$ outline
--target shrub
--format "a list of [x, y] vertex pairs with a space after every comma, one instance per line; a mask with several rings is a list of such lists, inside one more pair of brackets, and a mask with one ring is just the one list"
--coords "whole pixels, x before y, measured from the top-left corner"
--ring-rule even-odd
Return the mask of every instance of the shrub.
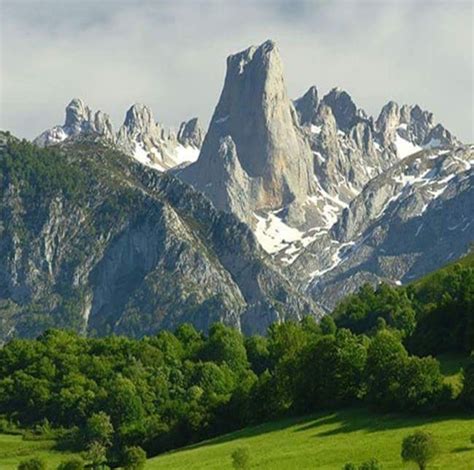
[[84, 463], [82, 459], [78, 458], [75, 458], [71, 459], [61, 463], [57, 468], [57, 470], [83, 470], [84, 468]]
[[233, 467], [237, 470], [246, 470], [250, 468], [250, 450], [246, 447], [239, 447], [233, 451], [231, 455]]
[[431, 434], [423, 431], [416, 431], [416, 432], [404, 438], [402, 445], [401, 457], [406, 462], [410, 461], [416, 463], [420, 470], [425, 470], [429, 461], [433, 460], [439, 451], [438, 446]]
[[376, 459], [372, 459], [366, 462], [365, 462], [359, 466], [359, 470], [381, 470], [382, 467], [381, 466]]
[[93, 468], [100, 466], [105, 464], [106, 460], [106, 447], [101, 443], [96, 441], [90, 444], [84, 456], [85, 459], [90, 462]]
[[32, 459], [25, 460], [21, 462], [18, 466], [18, 470], [46, 470], [47, 466], [45, 462], [41, 459], [37, 458], [30, 458]]
[[351, 463], [346, 463], [343, 468], [342, 470], [381, 470], [382, 468], [381, 466], [376, 459], [372, 459], [363, 463], [357, 467], [355, 464]]
[[137, 446], [132, 446], [134, 447], [129, 447], [125, 449], [123, 456], [123, 460], [122, 465], [126, 470], [141, 470], [145, 467], [146, 459], [146, 453], [141, 447]]

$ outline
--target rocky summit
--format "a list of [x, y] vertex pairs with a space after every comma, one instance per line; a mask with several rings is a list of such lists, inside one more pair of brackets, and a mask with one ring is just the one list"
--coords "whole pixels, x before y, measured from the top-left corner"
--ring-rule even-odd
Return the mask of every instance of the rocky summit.
[[203, 132], [197, 118], [182, 122], [177, 133], [157, 123], [150, 108], [142, 104], [133, 104], [126, 113], [124, 123], [115, 135], [109, 116], [99, 111], [95, 113], [80, 99], [73, 99], [66, 109], [66, 116], [64, 125], [54, 127], [44, 132], [34, 140], [35, 144], [41, 147], [55, 145], [67, 140], [86, 135], [116, 147], [141, 163], [160, 171], [166, 171], [172, 168], [191, 163], [197, 159], [203, 139]]
[[474, 146], [461, 142], [421, 106], [388, 102], [374, 118], [357, 105], [348, 92], [336, 87], [324, 94], [314, 85], [292, 102], [287, 93], [281, 56], [275, 43], [269, 41], [229, 56], [223, 88], [206, 134], [194, 117], [173, 130], [156, 122], [150, 107], [135, 103], [127, 112], [123, 124], [115, 134], [108, 116], [75, 99], [67, 106], [65, 123], [42, 133], [32, 145], [19, 142], [8, 134], [1, 135], [0, 307], [1, 311], [0, 338], [34, 335], [50, 326], [65, 326], [98, 335], [114, 332], [139, 336], [188, 321], [205, 331], [214, 320], [233, 325], [248, 333], [263, 332], [271, 322], [311, 315], [317, 318], [334, 308], [339, 299], [367, 282], [405, 284], [465, 254], [473, 240], [474, 202], [473, 184]]
[[251, 47], [227, 58], [227, 70], [223, 89], [204, 141], [199, 160], [178, 173], [180, 177], [205, 193], [219, 209], [234, 212], [243, 220], [251, 224], [255, 221], [254, 211], [272, 211], [286, 207], [288, 217], [304, 222], [304, 214], [298, 213], [307, 198], [316, 190], [312, 176], [312, 153], [299, 126], [296, 112], [288, 97], [283, 77], [283, 69], [279, 51], [273, 42], [268, 41], [258, 47]]

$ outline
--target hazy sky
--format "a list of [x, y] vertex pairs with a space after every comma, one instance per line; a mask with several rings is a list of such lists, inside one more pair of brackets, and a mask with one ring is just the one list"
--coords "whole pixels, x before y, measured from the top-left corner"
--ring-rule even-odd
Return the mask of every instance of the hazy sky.
[[116, 128], [122, 123], [126, 109], [136, 101], [149, 105], [158, 121], [175, 126], [182, 120], [198, 115], [206, 124], [215, 106], [222, 87], [227, 55], [270, 38], [278, 43], [283, 59], [289, 96], [297, 97], [314, 83], [322, 95], [335, 85], [347, 89], [358, 105], [371, 114], [377, 114], [383, 104], [392, 99], [400, 103], [417, 104], [436, 113], [434, 117], [465, 141], [473, 141], [473, 3], [469, 1], [383, 1], [266, 1], [222, 0], [218, 1], [64, 0], [1, 0], [1, 50], [0, 128], [9, 130], [21, 137], [33, 138], [46, 128], [64, 122], [64, 108], [72, 97], [82, 97], [93, 110], [100, 109], [110, 114]]

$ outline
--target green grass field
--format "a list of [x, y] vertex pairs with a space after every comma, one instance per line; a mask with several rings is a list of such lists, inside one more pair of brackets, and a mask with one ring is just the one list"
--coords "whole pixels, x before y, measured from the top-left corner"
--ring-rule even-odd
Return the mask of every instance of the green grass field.
[[441, 454], [427, 469], [460, 470], [474, 470], [474, 446], [470, 442], [470, 437], [474, 432], [474, 416], [468, 417], [422, 418], [375, 414], [362, 409], [341, 411], [331, 414], [319, 414], [297, 419], [290, 419], [262, 425], [223, 436], [207, 442], [149, 460], [145, 469], [170, 470], [189, 470], [194, 469], [219, 470], [232, 469], [230, 454], [239, 446], [248, 446], [252, 459], [252, 469], [282, 470], [297, 469], [340, 470], [346, 462], [360, 463], [373, 457], [377, 458], [385, 469], [416, 469], [414, 465], [402, 463], [400, 456], [400, 447], [403, 437], [418, 428], [431, 432], [440, 443]]
[[54, 450], [55, 441], [26, 441], [19, 435], [0, 434], [0, 470], [16, 470], [19, 462], [26, 459], [34, 457], [41, 457], [47, 462], [50, 469], [53, 470], [64, 460], [74, 455], [66, 452], [59, 452]]
[[[302, 469], [340, 470], [345, 462], [352, 461], [357, 464], [374, 456], [383, 464], [383, 469], [415, 469], [415, 465], [403, 464], [400, 458], [400, 445], [404, 436], [416, 429], [431, 431], [440, 443], [441, 453], [428, 469], [459, 470], [474, 470], [474, 445], [470, 444], [470, 437], [474, 432], [474, 416], [452, 416], [440, 418], [426, 418], [376, 414], [363, 409], [351, 409], [328, 414], [323, 413], [300, 418], [294, 418], [268, 423], [222, 436], [212, 440], [148, 460], [146, 470], [190, 470], [194, 469], [219, 470], [232, 469], [230, 454], [238, 447], [245, 446], [249, 448], [252, 459], [252, 468], [274, 470]], [[50, 470], [54, 470], [59, 463], [73, 455], [68, 453], [53, 451], [54, 441], [24, 441], [21, 436], [2, 434], [0, 438], [0, 470], [15, 470], [21, 460], [35, 456], [44, 458]]]

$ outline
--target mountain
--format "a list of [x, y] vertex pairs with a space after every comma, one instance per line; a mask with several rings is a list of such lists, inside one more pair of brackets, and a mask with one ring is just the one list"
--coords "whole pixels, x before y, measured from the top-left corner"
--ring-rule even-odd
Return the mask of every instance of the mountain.
[[2, 213], [0, 229], [0, 341], [15, 336], [34, 336], [50, 326], [71, 328], [97, 335], [113, 333], [141, 336], [188, 321], [204, 331], [216, 320], [235, 326], [248, 333], [264, 331], [271, 322], [308, 315], [319, 315], [318, 309], [294, 289], [257, 243], [251, 231], [231, 214], [218, 212], [207, 199], [174, 177], [139, 164], [113, 146], [85, 136], [79, 136], [50, 148], [43, 149], [7, 136], [0, 150], [0, 209]]
[[182, 122], [177, 134], [155, 122], [151, 109], [141, 104], [135, 104], [127, 111], [124, 122], [115, 135], [109, 116], [98, 110], [95, 114], [81, 99], [73, 99], [66, 108], [66, 118], [63, 126], [57, 126], [45, 131], [33, 141], [40, 147], [50, 146], [81, 135], [93, 136], [98, 139], [116, 145], [123, 152], [131, 156], [144, 165], [163, 171], [185, 164], [189, 164], [197, 159], [203, 139], [203, 133], [197, 118]]
[[371, 180], [345, 210], [330, 231], [314, 241], [288, 269], [317, 301], [329, 310], [346, 294], [355, 290], [364, 282], [378, 283], [383, 280], [398, 284], [407, 283], [466, 253], [472, 240], [474, 197], [473, 184], [474, 146], [460, 146], [455, 148], [424, 150], [404, 159], [384, 173]]
[[[31, 157], [37, 150], [25, 149], [26, 155], [9, 156], [2, 191], [7, 230], [1, 244], [0, 295], [7, 303], [2, 337], [39, 331], [39, 324], [49, 325], [73, 315], [66, 323], [93, 333], [122, 332], [138, 336], [188, 320], [204, 330], [216, 319], [239, 327], [246, 332], [263, 331], [271, 321], [330, 311], [341, 298], [366, 282], [405, 284], [466, 253], [472, 240], [473, 206], [473, 146], [464, 144], [419, 105], [400, 105], [390, 100], [374, 119], [356, 104], [348, 92], [336, 87], [323, 94], [314, 86], [293, 102], [287, 94], [280, 52], [274, 42], [268, 41], [229, 56], [223, 88], [206, 134], [202, 131], [196, 118], [183, 122], [176, 133], [157, 124], [149, 107], [137, 104], [128, 109], [124, 123], [115, 134], [106, 114], [93, 112], [80, 100], [73, 100], [66, 109], [66, 123], [43, 133], [34, 143], [45, 150], [34, 164]], [[82, 180], [87, 182], [70, 207], [67, 196]], [[39, 201], [27, 198], [32, 191]], [[22, 326], [24, 320], [37, 326]], [[16, 180], [9, 176], [14, 167]]]
[[280, 55], [274, 42], [268, 41], [228, 57], [225, 82], [198, 160], [193, 164], [177, 172], [178, 176], [206, 194], [219, 209], [234, 213], [251, 227], [262, 247], [283, 265], [295, 284], [327, 309], [332, 308], [337, 300], [366, 281], [377, 283], [382, 279], [397, 283], [417, 277], [466, 252], [471, 232], [460, 227], [472, 219], [472, 193], [469, 186], [472, 170], [472, 151], [435, 120], [433, 114], [417, 105], [400, 105], [390, 100], [375, 119], [357, 106], [346, 91], [335, 87], [322, 97], [314, 85], [303, 96], [291, 102], [287, 96]]
[[65, 122], [63, 126], [57, 126], [45, 131], [33, 141], [35, 144], [42, 147], [56, 144], [69, 138], [77, 136], [81, 134], [91, 134], [99, 136], [108, 141], [114, 142], [114, 136], [112, 124], [108, 115], [98, 111], [95, 113], [80, 99], [73, 99], [66, 108]]
[[255, 212], [261, 210], [266, 212], [286, 208], [286, 218], [302, 223], [306, 214], [300, 212], [302, 205], [315, 190], [312, 175], [312, 157], [310, 149], [299, 128], [295, 111], [287, 95], [283, 78], [281, 58], [274, 42], [268, 41], [258, 47], [251, 47], [227, 58], [227, 71], [223, 89], [209, 126], [198, 161], [182, 170], [178, 175], [206, 194], [218, 209], [234, 212], [243, 220], [251, 224], [256, 222]]
[[164, 128], [155, 122], [151, 109], [143, 105], [135, 104], [127, 111], [124, 123], [117, 133], [117, 144], [118, 148], [143, 164], [162, 171], [191, 162], [197, 159], [202, 141], [202, 132], [196, 118], [182, 123], [178, 134]]

